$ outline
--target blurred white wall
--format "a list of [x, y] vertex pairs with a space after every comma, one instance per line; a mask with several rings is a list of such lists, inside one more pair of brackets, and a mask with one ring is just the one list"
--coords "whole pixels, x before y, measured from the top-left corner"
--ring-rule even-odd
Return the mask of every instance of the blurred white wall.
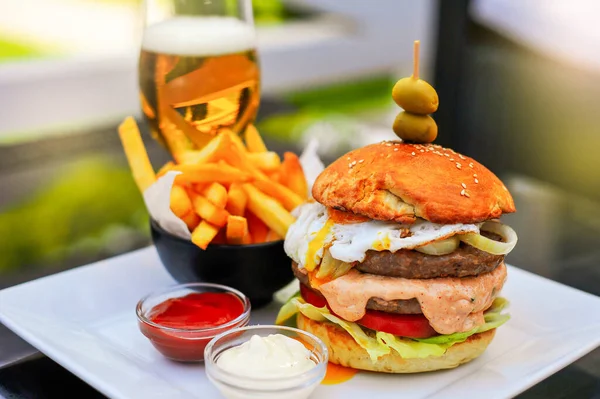
[[[137, 91], [137, 55], [141, 23], [138, 8], [61, 0], [19, 0], [3, 4], [0, 16], [0, 34], [26, 35], [59, 48], [67, 55], [58, 58], [20, 63], [0, 64], [0, 139], [25, 139], [47, 134], [70, 132], [83, 126], [113, 123], [126, 115], [140, 115]], [[262, 72], [262, 89], [265, 94], [346, 80], [394, 69], [400, 74], [410, 73], [413, 40], [421, 39], [422, 57], [422, 76], [428, 77], [434, 48], [435, 0], [287, 0], [290, 4], [317, 9], [323, 12], [315, 19], [277, 26], [260, 28], [258, 32]]]

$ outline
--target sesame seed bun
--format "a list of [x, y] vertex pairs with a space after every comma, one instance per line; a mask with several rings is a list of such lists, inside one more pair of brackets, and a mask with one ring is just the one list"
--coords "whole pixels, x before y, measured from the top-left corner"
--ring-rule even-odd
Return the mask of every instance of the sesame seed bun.
[[404, 359], [396, 352], [392, 350], [389, 354], [381, 357], [373, 364], [368, 354], [345, 330], [330, 322], [316, 322], [299, 313], [297, 317], [297, 324], [299, 328], [315, 335], [323, 341], [328, 349], [330, 362], [344, 366], [362, 370], [390, 373], [416, 373], [454, 368], [478, 357], [483, 353], [494, 338], [496, 329], [491, 330], [470, 336], [466, 341], [453, 345], [441, 356], [435, 357]]
[[412, 223], [419, 217], [435, 223], [445, 224], [464, 223], [476, 223], [500, 217], [504, 213], [516, 212], [512, 195], [495, 174], [473, 159], [437, 145], [429, 144], [423, 145], [389, 141], [370, 145], [351, 151], [328, 166], [317, 178], [312, 189], [313, 198], [325, 206], [361, 215], [378, 220]]

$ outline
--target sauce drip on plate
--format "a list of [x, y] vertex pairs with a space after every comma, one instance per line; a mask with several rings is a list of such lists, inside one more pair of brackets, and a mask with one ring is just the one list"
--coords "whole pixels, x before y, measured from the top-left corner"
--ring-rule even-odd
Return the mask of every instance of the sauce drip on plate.
[[358, 371], [358, 370], [352, 368], [346, 367], [329, 362], [327, 366], [326, 374], [321, 384], [326, 385], [332, 385], [342, 383], [351, 379]]
[[229, 322], [235, 319], [244, 312], [244, 306], [241, 300], [233, 294], [227, 293], [204, 292], [200, 293], [192, 293], [182, 297], [175, 298], [171, 298], [154, 307], [150, 313], [149, 318], [151, 321], [162, 326], [180, 329], [198, 329], [215, 327]]

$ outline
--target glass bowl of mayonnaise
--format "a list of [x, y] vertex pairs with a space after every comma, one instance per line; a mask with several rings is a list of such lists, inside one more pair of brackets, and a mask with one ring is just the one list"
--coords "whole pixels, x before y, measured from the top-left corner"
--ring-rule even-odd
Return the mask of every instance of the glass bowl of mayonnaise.
[[209, 379], [227, 399], [272, 398], [301, 399], [308, 398], [325, 377], [328, 360], [328, 352], [324, 343], [317, 337], [300, 329], [273, 325], [258, 325], [232, 329], [213, 338], [205, 348], [205, 361], [206, 373]]

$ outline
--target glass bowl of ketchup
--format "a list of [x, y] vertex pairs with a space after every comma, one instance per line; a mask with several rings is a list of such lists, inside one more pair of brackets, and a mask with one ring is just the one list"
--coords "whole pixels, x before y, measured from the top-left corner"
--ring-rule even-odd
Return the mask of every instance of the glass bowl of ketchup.
[[149, 294], [140, 300], [136, 307], [136, 313], [140, 330], [160, 353], [168, 359], [181, 362], [200, 362], [204, 360], [204, 349], [213, 337], [235, 328], [246, 326], [249, 322], [251, 307], [250, 300], [242, 292], [227, 286], [210, 283], [189, 283], [170, 286]]

